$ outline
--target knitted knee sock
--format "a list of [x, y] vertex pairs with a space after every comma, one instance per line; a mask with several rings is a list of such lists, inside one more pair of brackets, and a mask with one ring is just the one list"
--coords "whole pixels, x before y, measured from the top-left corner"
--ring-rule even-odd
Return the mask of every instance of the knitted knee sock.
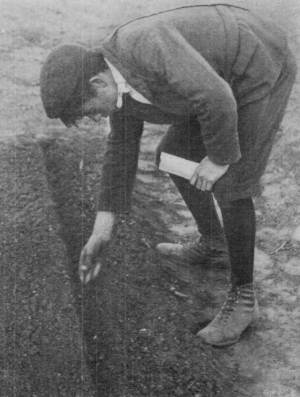
[[199, 232], [200, 232], [205, 240], [213, 247], [224, 246], [226, 243], [223, 229], [219, 221], [211, 194], [208, 192], [202, 192], [193, 186], [186, 180], [180, 177], [174, 175], [170, 175], [171, 179], [172, 179], [193, 216], [197, 224]]
[[239, 286], [245, 284], [253, 283], [254, 258], [255, 240], [256, 225], [255, 224], [255, 211], [252, 198], [247, 198], [234, 201], [227, 206], [221, 208], [223, 218], [225, 235], [227, 240], [231, 264], [231, 280], [233, 286]]

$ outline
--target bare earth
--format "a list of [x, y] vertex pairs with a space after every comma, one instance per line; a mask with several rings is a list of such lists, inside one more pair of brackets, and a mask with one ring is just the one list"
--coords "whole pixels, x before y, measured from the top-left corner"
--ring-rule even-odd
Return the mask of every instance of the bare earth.
[[[264, 179], [264, 194], [256, 201], [258, 226], [256, 258], [256, 283], [261, 312], [260, 321], [248, 330], [237, 345], [226, 349], [236, 362], [240, 374], [232, 395], [260, 397], [300, 397], [300, 163], [300, 83], [298, 78], [286, 116], [273, 151], [271, 160]], [[1, 11], [0, 20], [0, 44], [2, 55], [0, 61], [1, 96], [0, 113], [1, 136], [33, 135], [38, 139], [57, 129], [61, 133], [62, 129], [59, 123], [47, 121], [41, 107], [39, 96], [39, 73], [42, 61], [52, 47], [60, 43], [74, 41], [94, 46], [100, 38], [117, 23], [146, 12], [184, 3], [183, 1], [141, 2], [132, 0], [111, 2], [90, 0], [80, 1], [63, 0], [27, 1], [10, 1], [0, 0]], [[137, 187], [138, 194], [146, 200], [159, 200], [160, 204], [156, 209], [169, 231], [168, 240], [180, 240], [195, 235], [195, 226], [178, 195], [166, 176], [156, 173], [153, 163], [153, 151], [165, 128], [148, 125], [143, 144]], [[260, 8], [274, 7], [274, 17], [280, 21], [289, 34], [292, 49], [300, 63], [300, 8], [295, 0], [271, 2], [261, 0]], [[205, 278], [206, 285], [198, 287], [213, 290], [213, 302], [208, 302], [206, 318], [211, 318], [222, 301], [226, 290], [214, 289], [214, 275]], [[189, 274], [177, 271], [180, 291], [189, 296]], [[139, 180], [147, 183], [148, 191], [139, 191]]]

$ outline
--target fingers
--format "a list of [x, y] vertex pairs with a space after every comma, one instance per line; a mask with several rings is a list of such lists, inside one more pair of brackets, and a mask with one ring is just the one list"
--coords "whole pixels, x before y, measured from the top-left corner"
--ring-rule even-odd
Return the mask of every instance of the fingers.
[[78, 272], [79, 270], [79, 275], [81, 282], [84, 282], [84, 275], [87, 269], [88, 269], [86, 265], [85, 264], [85, 250], [83, 249], [80, 256], [79, 267]]
[[100, 262], [97, 262], [94, 267], [94, 268], [89, 271], [88, 272], [82, 279], [81, 281], [85, 284], [88, 284], [92, 279], [96, 278], [99, 273], [101, 269], [102, 265]]
[[96, 278], [100, 271], [102, 266], [102, 264], [99, 260], [95, 261], [92, 260], [92, 256], [87, 253], [87, 249], [85, 248], [84, 248], [81, 253], [79, 263], [79, 275], [81, 282], [85, 284], [89, 283], [92, 279]]
[[207, 180], [200, 176], [194, 174], [190, 181], [190, 183], [194, 186], [199, 190], [204, 191], [211, 191], [213, 187], [213, 182]]
[[197, 167], [190, 180], [190, 184], [194, 186], [199, 190], [204, 191], [208, 190], [208, 187], [210, 187], [210, 184], [202, 174], [201, 169], [200, 167]]
[[195, 170], [189, 182], [198, 189], [202, 191], [211, 191], [215, 183], [228, 171], [229, 165], [219, 165], [214, 163], [206, 156], [199, 164]]
[[101, 269], [102, 265], [101, 261], [99, 260], [99, 256], [102, 255], [105, 249], [108, 245], [109, 241], [103, 237], [103, 233], [98, 233], [100, 234], [93, 233], [90, 237], [88, 241], [82, 250], [79, 260], [79, 266], [78, 270], [80, 279], [82, 283], [87, 284], [98, 275]]
[[195, 187], [199, 190], [205, 191], [206, 189], [206, 182], [203, 178], [199, 177], [196, 182]]
[[94, 269], [93, 274], [93, 278], [95, 278], [99, 273], [101, 269], [102, 265], [100, 262], [97, 262]]
[[195, 171], [190, 180], [190, 184], [194, 186], [196, 185], [198, 179], [198, 175]]
[[213, 186], [213, 182], [209, 181], [207, 181], [206, 184], [206, 190], [208, 191], [212, 191]]
[[88, 272], [85, 277], [83, 282], [85, 283], [83, 284], [86, 284], [90, 282], [91, 278], [91, 272]]
[[84, 248], [81, 253], [79, 264], [79, 276], [82, 283], [86, 283], [87, 276], [92, 264], [91, 256], [89, 255], [88, 254], [86, 248]]

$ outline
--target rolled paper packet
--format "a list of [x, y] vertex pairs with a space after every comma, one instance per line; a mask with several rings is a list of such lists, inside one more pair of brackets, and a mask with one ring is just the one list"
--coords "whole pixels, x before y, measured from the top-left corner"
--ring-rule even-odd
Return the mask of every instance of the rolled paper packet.
[[192, 176], [195, 170], [199, 163], [179, 157], [168, 153], [162, 152], [160, 157], [159, 170], [170, 173], [181, 177], [189, 180]]
[[[188, 180], [190, 180], [195, 170], [199, 163], [179, 157], [168, 153], [162, 152], [160, 157], [159, 170], [170, 173]], [[223, 227], [223, 220], [221, 211], [216, 199], [212, 193], [213, 200], [218, 217], [221, 224]]]

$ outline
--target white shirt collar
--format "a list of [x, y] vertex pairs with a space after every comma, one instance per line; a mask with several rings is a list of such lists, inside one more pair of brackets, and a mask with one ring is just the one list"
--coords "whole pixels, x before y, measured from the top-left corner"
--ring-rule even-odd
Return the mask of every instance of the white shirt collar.
[[116, 105], [118, 109], [122, 107], [123, 101], [122, 96], [123, 98], [123, 94], [128, 93], [132, 96], [132, 98], [140, 102], [147, 104], [151, 104], [152, 103], [145, 98], [145, 97], [140, 94], [133, 88], [129, 85], [125, 79], [117, 69], [105, 58], [105, 62], [106, 62], [110, 69], [114, 79], [117, 85], [118, 92], [117, 105]]
[[117, 108], [121, 108], [122, 106], [122, 98], [123, 94], [131, 92], [128, 86], [126, 81], [119, 71], [105, 58], [105, 62], [106, 62], [110, 69], [114, 79], [117, 85], [118, 92], [117, 107]]

